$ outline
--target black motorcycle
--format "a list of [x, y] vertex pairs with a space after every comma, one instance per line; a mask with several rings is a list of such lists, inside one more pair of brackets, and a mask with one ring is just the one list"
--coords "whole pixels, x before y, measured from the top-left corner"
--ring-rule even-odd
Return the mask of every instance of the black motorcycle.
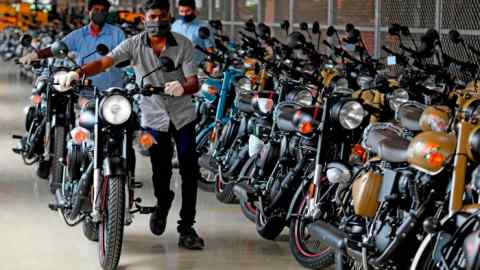
[[[59, 75], [76, 67], [73, 60], [66, 58], [69, 50], [63, 42], [56, 42], [51, 47], [52, 52], [57, 59], [51, 59], [36, 82], [32, 94], [32, 105], [27, 109], [26, 124], [27, 135], [23, 136], [14, 134], [13, 138], [20, 140], [19, 146], [12, 150], [16, 153], [21, 154], [25, 164], [30, 165], [38, 163], [37, 174], [40, 178], [49, 179], [49, 187], [52, 194], [61, 186], [63, 175], [63, 164], [66, 152], [66, 143], [67, 133], [74, 128], [75, 122], [75, 109], [77, 98], [72, 92], [60, 87], [56, 84], [55, 79]], [[31, 42], [31, 36], [24, 36], [22, 40], [22, 45], [29, 47]], [[95, 52], [105, 55], [108, 53], [108, 47], [106, 51], [104, 46], [99, 46]], [[40, 62], [34, 62], [34, 66], [41, 67]]]
[[143, 187], [142, 182], [136, 182], [134, 176], [134, 154], [131, 150], [133, 132], [136, 127], [138, 119], [134, 116], [133, 109], [134, 95], [150, 96], [156, 94], [160, 94], [164, 91], [164, 87], [143, 86], [144, 78], [160, 70], [164, 72], [170, 72], [174, 70], [173, 60], [165, 57], [160, 57], [161, 65], [141, 79], [141, 87], [129, 83], [124, 89], [118, 88], [111, 88], [105, 91], [99, 91], [93, 87], [94, 99], [81, 110], [79, 118], [79, 126], [71, 131], [68, 146], [66, 173], [61, 188], [56, 191], [56, 202], [50, 205], [51, 209], [60, 211], [67, 225], [74, 226], [83, 221], [83, 233], [90, 240], [99, 242], [98, 250], [100, 265], [107, 270], [116, 269], [120, 258], [123, 239], [124, 225], [130, 225], [133, 221], [133, 213], [151, 214], [156, 208], [140, 206], [141, 198], [135, 198], [134, 190]]

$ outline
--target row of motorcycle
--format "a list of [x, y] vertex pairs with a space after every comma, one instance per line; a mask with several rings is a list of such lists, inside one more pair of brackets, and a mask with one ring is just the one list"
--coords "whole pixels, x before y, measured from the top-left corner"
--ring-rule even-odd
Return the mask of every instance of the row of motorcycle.
[[[462, 61], [445, 53], [442, 38], [436, 30], [429, 30], [416, 42], [407, 27], [396, 24], [389, 26], [389, 35], [396, 40], [395, 48], [383, 47], [386, 57], [377, 60], [371, 57], [358, 29], [349, 23], [343, 32], [329, 26], [324, 44], [329, 54], [319, 53], [322, 38], [319, 25], [300, 24], [301, 31], [292, 31], [283, 43], [271, 36], [271, 29], [263, 23], [256, 25], [250, 20], [239, 34], [241, 41], [234, 49], [222, 45], [227, 39], [222, 33], [221, 23], [212, 23], [217, 46], [217, 53], [203, 52], [221, 66], [223, 72], [204, 81], [197, 104], [199, 115], [197, 147], [203, 172], [202, 188], [213, 191], [222, 203], [238, 202], [244, 215], [254, 223], [260, 236], [268, 240], [275, 240], [285, 227], [289, 227], [290, 249], [296, 260], [306, 268], [319, 269], [335, 264], [336, 269], [480, 269], [478, 255], [480, 244], [479, 180], [480, 126], [478, 122], [480, 103], [478, 76], [479, 51], [462, 39], [459, 31], [451, 30], [447, 39], [468, 55], [470, 61]], [[286, 20], [281, 27], [288, 32], [289, 24]], [[401, 70], [400, 75], [392, 76], [392, 70]], [[458, 77], [470, 79], [461, 82]]]
[[[291, 31], [288, 20], [281, 24], [287, 34], [285, 42], [272, 37], [270, 27], [248, 21], [239, 33], [240, 40], [234, 43], [224, 34], [221, 21], [210, 21], [210, 27], [198, 30], [201, 38], [215, 37], [215, 52], [196, 47], [216, 68], [214, 72], [202, 72], [200, 90], [195, 99], [197, 111], [197, 150], [202, 171], [201, 188], [214, 193], [222, 203], [239, 203], [243, 214], [255, 224], [259, 236], [272, 241], [288, 226], [291, 253], [305, 268], [320, 269], [334, 265], [338, 269], [480, 269], [480, 207], [478, 194], [480, 187], [480, 132], [479, 51], [465, 41], [457, 31], [449, 32], [449, 40], [471, 57], [466, 62], [444, 53], [441, 36], [434, 30], [428, 31], [416, 42], [407, 27], [395, 24], [389, 27], [389, 35], [396, 40], [395, 48], [383, 47], [387, 57], [376, 60], [370, 55], [358, 29], [349, 23], [343, 32], [329, 26], [323, 43], [319, 24], [300, 24], [301, 31]], [[155, 135], [138, 127], [138, 101], [143, 96], [162, 95], [162, 87], [147, 85], [127, 71], [125, 88], [112, 88], [104, 92], [98, 91], [85, 79], [69, 89], [58, 88], [55, 78], [57, 74], [79, 67], [69, 56], [66, 45], [57, 41], [50, 46], [56, 58], [23, 67], [36, 77], [30, 105], [26, 111], [26, 136], [14, 136], [21, 141], [14, 151], [21, 155], [27, 165], [35, 164], [39, 177], [48, 179], [56, 201], [49, 206], [59, 213], [68, 226], [81, 225], [86, 238], [99, 242], [99, 260], [103, 269], [116, 269], [120, 258], [124, 226], [131, 224], [135, 213], [150, 214], [154, 208], [142, 206], [134, 191], [144, 186], [134, 178], [134, 156], [131, 145], [144, 152], [155, 143]], [[34, 49], [30, 35], [23, 35], [21, 39], [2, 38], [0, 55]], [[151, 72], [171, 72], [175, 68], [171, 59], [161, 58], [160, 66]], [[90, 102], [79, 110], [75, 108], [82, 91], [94, 93]], [[460, 81], [451, 67], [456, 67], [468, 80]], [[94, 53], [107, 54], [109, 49], [99, 45]], [[401, 69], [401, 75], [391, 76], [392, 69]], [[329, 53], [319, 53], [322, 46]]]
[[[67, 226], [73, 227], [81, 224], [84, 236], [91, 241], [98, 242], [98, 256], [101, 267], [108, 270], [117, 269], [122, 249], [124, 227], [132, 224], [136, 213], [151, 214], [156, 208], [141, 205], [142, 199], [134, 192], [143, 187], [143, 183], [135, 180], [135, 154], [132, 146], [134, 140], [141, 149], [141, 143], [147, 143], [138, 130], [139, 116], [139, 99], [155, 95], [164, 95], [164, 87], [144, 84], [144, 79], [156, 72], [174, 72], [176, 68], [173, 60], [167, 57], [159, 57], [158, 66], [142, 78], [136, 78], [127, 67], [130, 63], [121, 63], [116, 67], [125, 69], [125, 84], [123, 88], [113, 87], [105, 91], [99, 91], [89, 80], [84, 78], [68, 88], [61, 87], [58, 83], [58, 76], [72, 70], [78, 69], [79, 65], [64, 42], [51, 40], [53, 34], [49, 31], [35, 32], [35, 39], [28, 33], [21, 33], [14, 29], [10, 29], [2, 33], [2, 43], [0, 53], [5, 61], [9, 60], [20, 65], [19, 58], [29, 51], [50, 46], [54, 58], [31, 62], [29, 66], [19, 66], [20, 75], [34, 80], [29, 103], [25, 110], [25, 134], [12, 136], [18, 141], [18, 146], [12, 150], [20, 156], [26, 165], [33, 165], [39, 178], [48, 180], [49, 189], [53, 196], [53, 202], [48, 205], [50, 209], [57, 212]], [[94, 54], [105, 55], [109, 53], [109, 47], [100, 43], [88, 57]]]

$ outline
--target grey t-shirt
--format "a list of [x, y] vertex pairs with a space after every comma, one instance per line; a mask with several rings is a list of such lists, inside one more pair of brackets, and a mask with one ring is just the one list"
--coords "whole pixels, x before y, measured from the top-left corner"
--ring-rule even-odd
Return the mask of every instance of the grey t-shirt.
[[[142, 127], [150, 128], [167, 133], [171, 121], [177, 130], [197, 119], [191, 95], [176, 97], [154, 95], [150, 97], [142, 97], [140, 101], [141, 115], [141, 123]], [[144, 79], [144, 85], [150, 84], [154, 86], [163, 86], [166, 82], [175, 81], [184, 82], [186, 77], [197, 75], [196, 69], [193, 60], [194, 47], [190, 40], [183, 36], [175, 33], [173, 33], [167, 37], [166, 49], [162, 52], [161, 56], [167, 56], [173, 60], [177, 69], [172, 72], [166, 73], [160, 70], [150, 75]], [[113, 58], [114, 65], [129, 60], [135, 72], [139, 86], [143, 76], [157, 68], [160, 64], [159, 58], [149, 44], [148, 34], [143, 32], [126, 40], [118, 45], [108, 56]]]

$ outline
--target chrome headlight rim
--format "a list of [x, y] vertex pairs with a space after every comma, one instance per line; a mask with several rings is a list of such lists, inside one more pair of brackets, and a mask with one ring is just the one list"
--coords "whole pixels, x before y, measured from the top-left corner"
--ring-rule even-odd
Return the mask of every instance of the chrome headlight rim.
[[302, 90], [295, 93], [293, 100], [296, 103], [305, 106], [312, 106], [314, 101], [314, 97], [311, 91], [306, 89], [304, 90]]
[[362, 123], [367, 113], [361, 103], [355, 100], [347, 100], [338, 105], [334, 118], [339, 122], [340, 126], [347, 130], [353, 130], [359, 127]]
[[112, 94], [103, 98], [100, 104], [100, 114], [103, 120], [112, 125], [116, 125], [116, 126], [125, 124], [130, 118], [132, 114], [132, 105], [129, 99], [124, 96], [120, 94], [112, 93]]
[[403, 104], [408, 102], [410, 100], [410, 96], [407, 90], [406, 90], [402, 88], [398, 88], [394, 90], [393, 90], [389, 96], [388, 103], [391, 110], [396, 111], [397, 111], [399, 107]]

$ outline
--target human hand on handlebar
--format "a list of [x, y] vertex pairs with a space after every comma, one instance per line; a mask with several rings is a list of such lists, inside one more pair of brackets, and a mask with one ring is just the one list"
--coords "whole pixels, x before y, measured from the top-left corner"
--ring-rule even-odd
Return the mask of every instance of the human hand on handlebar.
[[69, 72], [57, 74], [54, 77], [54, 83], [58, 85], [58, 91], [65, 91], [69, 89], [74, 81], [76, 81], [80, 79], [80, 75], [76, 72], [75, 71], [71, 71]]
[[165, 93], [169, 95], [178, 97], [183, 95], [184, 91], [184, 89], [180, 82], [176, 81], [171, 81], [173, 82], [167, 82], [165, 85]]
[[34, 61], [38, 60], [39, 58], [37, 53], [36, 52], [32, 52], [25, 55], [21, 58], [19, 60], [20, 63], [24, 65], [29, 65]]

